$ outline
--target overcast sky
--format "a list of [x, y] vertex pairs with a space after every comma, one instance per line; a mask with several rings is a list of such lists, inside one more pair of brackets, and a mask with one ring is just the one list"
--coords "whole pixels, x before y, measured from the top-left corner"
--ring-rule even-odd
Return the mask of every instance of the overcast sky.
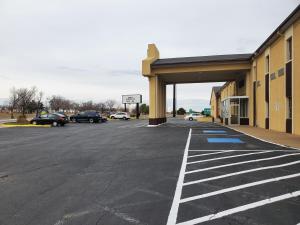
[[[35, 86], [44, 91], [46, 95], [61, 95], [74, 100], [88, 100], [101, 101], [109, 98], [120, 100], [122, 94], [141, 93], [147, 102], [148, 96], [148, 80], [141, 75], [141, 60], [146, 57], [147, 43], [155, 43], [160, 50], [161, 58], [208, 55], [213, 54], [252, 53], [289, 14], [299, 4], [299, 0], [154, 0], [150, 1], [138, 0], [21, 0], [0, 0], [0, 98], [7, 98], [11, 87], [26, 87]], [[212, 84], [182, 85], [178, 89], [178, 97], [182, 99], [209, 99]]]

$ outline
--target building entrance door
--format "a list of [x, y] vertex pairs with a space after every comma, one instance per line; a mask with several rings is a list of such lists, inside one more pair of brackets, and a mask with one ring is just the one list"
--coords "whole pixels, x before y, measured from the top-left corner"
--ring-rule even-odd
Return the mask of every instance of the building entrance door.
[[232, 125], [238, 125], [239, 123], [239, 99], [230, 99], [230, 119], [229, 124]]

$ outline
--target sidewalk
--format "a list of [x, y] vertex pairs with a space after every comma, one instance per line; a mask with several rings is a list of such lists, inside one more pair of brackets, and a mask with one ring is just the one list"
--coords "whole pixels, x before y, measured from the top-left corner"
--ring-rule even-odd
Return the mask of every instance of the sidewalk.
[[266, 141], [271, 142], [278, 144], [300, 149], [300, 136], [298, 135], [294, 135], [286, 133], [271, 130], [267, 130], [263, 128], [254, 127], [250, 126], [228, 126], [228, 127], [238, 131], [255, 137]]

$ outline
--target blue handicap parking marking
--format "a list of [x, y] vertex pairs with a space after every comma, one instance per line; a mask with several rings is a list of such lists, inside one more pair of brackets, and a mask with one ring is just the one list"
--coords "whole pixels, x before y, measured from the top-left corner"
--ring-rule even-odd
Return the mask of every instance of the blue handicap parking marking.
[[224, 130], [203, 130], [203, 133], [216, 134], [221, 134], [228, 133]]
[[245, 143], [242, 141], [238, 138], [207, 138], [207, 141], [210, 143]]

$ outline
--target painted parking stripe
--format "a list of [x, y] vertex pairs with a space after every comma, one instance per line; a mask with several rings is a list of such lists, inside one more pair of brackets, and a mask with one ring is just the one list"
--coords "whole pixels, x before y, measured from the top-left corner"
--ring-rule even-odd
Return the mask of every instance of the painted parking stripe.
[[200, 154], [188, 156], [188, 158], [191, 158], [205, 156], [210, 155], [221, 154], [231, 152], [234, 150], [225, 150], [223, 151], [210, 153]]
[[300, 176], [300, 173], [295, 173], [297, 174], [294, 174], [278, 177], [267, 179], [255, 182], [247, 183], [248, 184], [239, 185], [234, 187], [226, 188], [221, 190], [210, 192], [208, 193], [195, 196], [182, 199], [181, 199], [180, 203], [183, 203], [191, 201], [205, 198], [217, 195], [234, 191], [260, 185], [273, 182], [295, 178]]
[[285, 194], [270, 198], [259, 201], [244, 205], [240, 206], [230, 209], [213, 214], [212, 214], [198, 218], [177, 224], [178, 225], [192, 225], [201, 223], [217, 219], [240, 212], [266, 205], [296, 197], [300, 196], [300, 190], [298, 191], [297, 191]]
[[238, 138], [207, 138], [208, 143], [232, 143], [241, 144], [245, 142], [242, 141]]
[[190, 129], [185, 148], [184, 153], [183, 159], [179, 175], [173, 200], [170, 212], [168, 218], [167, 225], [172, 225], [176, 224], [178, 211], [179, 206], [181, 197], [182, 189], [184, 181], [184, 174], [186, 167], [188, 152], [189, 147], [191, 138], [192, 129]]
[[211, 133], [197, 133], [195, 134], [191, 134], [194, 136], [219, 136], [234, 137], [241, 137], [246, 135], [243, 134], [234, 134], [218, 133], [213, 133], [215, 134]]
[[283, 158], [296, 155], [300, 155], [300, 153], [295, 153], [291, 154], [287, 154], [273, 157], [269, 157], [265, 158], [252, 160], [239, 162], [235, 163], [226, 164], [217, 166], [209, 167], [201, 169], [194, 170], [188, 171], [184, 174], [188, 174], [195, 173], [205, 171], [221, 168], [233, 166], [237, 165], [248, 164], [248, 163], [264, 161], [277, 159], [282, 158]]
[[193, 164], [205, 162], [212, 161], [220, 160], [225, 159], [231, 158], [242, 157], [252, 155], [264, 154], [269, 153], [274, 151], [272, 150], [270, 150], [268, 151], [253, 152], [249, 153], [236, 155], [228, 156], [223, 157], [215, 158], [208, 159], [195, 161], [189, 162], [186, 164]]
[[267, 170], [269, 169], [280, 168], [289, 166], [293, 165], [298, 164], [300, 163], [300, 160], [299, 160], [292, 162], [288, 163], [271, 166], [255, 168], [255, 169], [246, 170], [232, 173], [222, 175], [218, 176], [211, 177], [199, 180], [188, 182], [184, 183], [183, 186], [191, 185], [193, 184], [206, 182], [207, 181], [216, 180], [224, 178], [238, 175], [243, 174], [249, 173], [257, 171]]
[[[248, 150], [244, 149], [232, 150], [207, 150], [191, 149], [193, 150], [189, 150], [189, 152], [215, 152], [224, 151], [241, 152], [252, 152], [265, 151], [269, 151], [269, 149], [264, 149]], [[292, 149], [291, 150], [287, 149], [276, 149], [271, 151], [277, 152], [281, 151], [282, 152], [295, 152], [295, 151], [299, 152], [299, 151]]]

